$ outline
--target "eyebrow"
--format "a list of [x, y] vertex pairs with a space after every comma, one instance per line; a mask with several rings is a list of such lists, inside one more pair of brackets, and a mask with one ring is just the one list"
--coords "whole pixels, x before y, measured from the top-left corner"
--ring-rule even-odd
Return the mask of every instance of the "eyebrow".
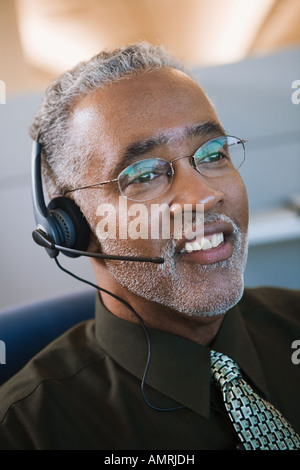
[[[128, 145], [125, 149], [119, 162], [114, 169], [114, 173], [118, 174], [125, 168], [130, 165], [139, 157], [155, 149], [168, 144], [174, 137], [169, 133], [162, 133], [161, 135], [134, 142]], [[220, 135], [225, 135], [225, 132], [223, 128], [218, 122], [209, 121], [188, 127], [184, 130], [183, 137], [188, 137], [189, 138], [197, 136]]]
[[187, 128], [187, 136], [190, 137], [198, 136], [215, 135], [219, 136], [221, 135], [225, 135], [225, 131], [221, 125], [219, 123], [215, 122], [204, 122], [206, 123], [197, 124], [191, 127]]

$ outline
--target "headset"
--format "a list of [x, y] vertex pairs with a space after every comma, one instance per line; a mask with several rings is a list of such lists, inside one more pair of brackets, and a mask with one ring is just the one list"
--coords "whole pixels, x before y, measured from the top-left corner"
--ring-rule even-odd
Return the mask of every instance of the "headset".
[[88, 256], [94, 258], [117, 260], [148, 262], [159, 264], [164, 262], [164, 259], [159, 257], [150, 258], [146, 257], [122, 256], [88, 252], [87, 250], [90, 242], [90, 229], [86, 219], [79, 207], [72, 199], [64, 196], [54, 197], [46, 207], [43, 189], [41, 165], [42, 145], [37, 138], [37, 141], [33, 142], [32, 153], [31, 184], [33, 208], [37, 227], [32, 233], [32, 237], [37, 244], [45, 248], [51, 258], [56, 258], [60, 252], [70, 257]]
[[145, 384], [152, 357], [152, 347], [149, 332], [143, 321], [142, 317], [138, 314], [128, 302], [116, 295], [103, 288], [76, 275], [62, 266], [57, 259], [59, 252], [73, 258], [81, 256], [104, 259], [147, 262], [158, 264], [164, 263], [164, 258], [151, 258], [127, 256], [122, 256], [88, 252], [87, 250], [90, 240], [90, 229], [86, 220], [78, 205], [72, 200], [64, 196], [59, 196], [52, 199], [46, 207], [44, 196], [41, 167], [42, 149], [42, 144], [38, 140], [33, 142], [32, 151], [31, 186], [33, 207], [35, 219], [37, 227], [32, 233], [32, 237], [37, 244], [45, 248], [50, 257], [54, 259], [58, 267], [63, 271], [74, 278], [91, 286], [100, 291], [105, 292], [119, 301], [132, 312], [139, 322], [144, 331], [147, 342], [148, 354], [147, 360], [141, 384], [141, 388], [142, 396], [146, 404], [151, 408], [157, 411], [175, 411], [184, 409], [186, 406], [177, 406], [165, 408], [158, 407], [150, 403], [147, 398], [145, 392]]

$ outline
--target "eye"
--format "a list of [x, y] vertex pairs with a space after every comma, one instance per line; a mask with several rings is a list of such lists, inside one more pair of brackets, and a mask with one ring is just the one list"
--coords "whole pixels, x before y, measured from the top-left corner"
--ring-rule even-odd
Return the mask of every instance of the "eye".
[[132, 165], [122, 172], [119, 178], [122, 187], [126, 187], [136, 185], [143, 185], [158, 183], [164, 178], [168, 178], [173, 175], [168, 173], [172, 172], [172, 170], [169, 163], [163, 160], [159, 159], [149, 159], [140, 161]]
[[208, 165], [208, 166], [212, 165], [214, 166], [224, 164], [230, 160], [230, 157], [228, 151], [228, 144], [225, 136], [220, 138], [211, 140], [199, 148], [196, 152], [194, 156], [197, 165]]
[[132, 179], [127, 183], [130, 184], [145, 183], [150, 181], [158, 176], [157, 174], [152, 171], [148, 171], [137, 176], [133, 179]]
[[223, 153], [219, 151], [205, 156], [200, 157], [196, 156], [196, 160], [198, 164], [205, 163], [216, 163], [220, 161], [225, 158], [226, 158], [226, 155]]

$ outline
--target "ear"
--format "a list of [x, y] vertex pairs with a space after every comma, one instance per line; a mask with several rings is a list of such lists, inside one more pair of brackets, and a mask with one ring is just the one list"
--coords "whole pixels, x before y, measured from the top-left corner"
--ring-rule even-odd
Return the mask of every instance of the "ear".
[[88, 251], [93, 253], [97, 253], [101, 247], [100, 248], [100, 243], [93, 232], [90, 229], [90, 233], [89, 244], [87, 250]]

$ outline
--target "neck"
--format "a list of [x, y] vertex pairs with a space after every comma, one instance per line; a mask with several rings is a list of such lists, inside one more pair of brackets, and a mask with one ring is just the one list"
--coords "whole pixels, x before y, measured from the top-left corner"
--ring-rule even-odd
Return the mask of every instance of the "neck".
[[[105, 276], [96, 264], [94, 268], [98, 285], [124, 300], [131, 306], [142, 319], [145, 325], [152, 328], [168, 332], [185, 338], [206, 346], [209, 346], [215, 337], [223, 321], [224, 315], [202, 316], [191, 316], [182, 314], [174, 310], [157, 303], [152, 302], [137, 296], [124, 288], [106, 271]], [[138, 320], [130, 309], [122, 303], [108, 294], [101, 293], [103, 303], [110, 312], [118, 317], [128, 321], [138, 323]]]

